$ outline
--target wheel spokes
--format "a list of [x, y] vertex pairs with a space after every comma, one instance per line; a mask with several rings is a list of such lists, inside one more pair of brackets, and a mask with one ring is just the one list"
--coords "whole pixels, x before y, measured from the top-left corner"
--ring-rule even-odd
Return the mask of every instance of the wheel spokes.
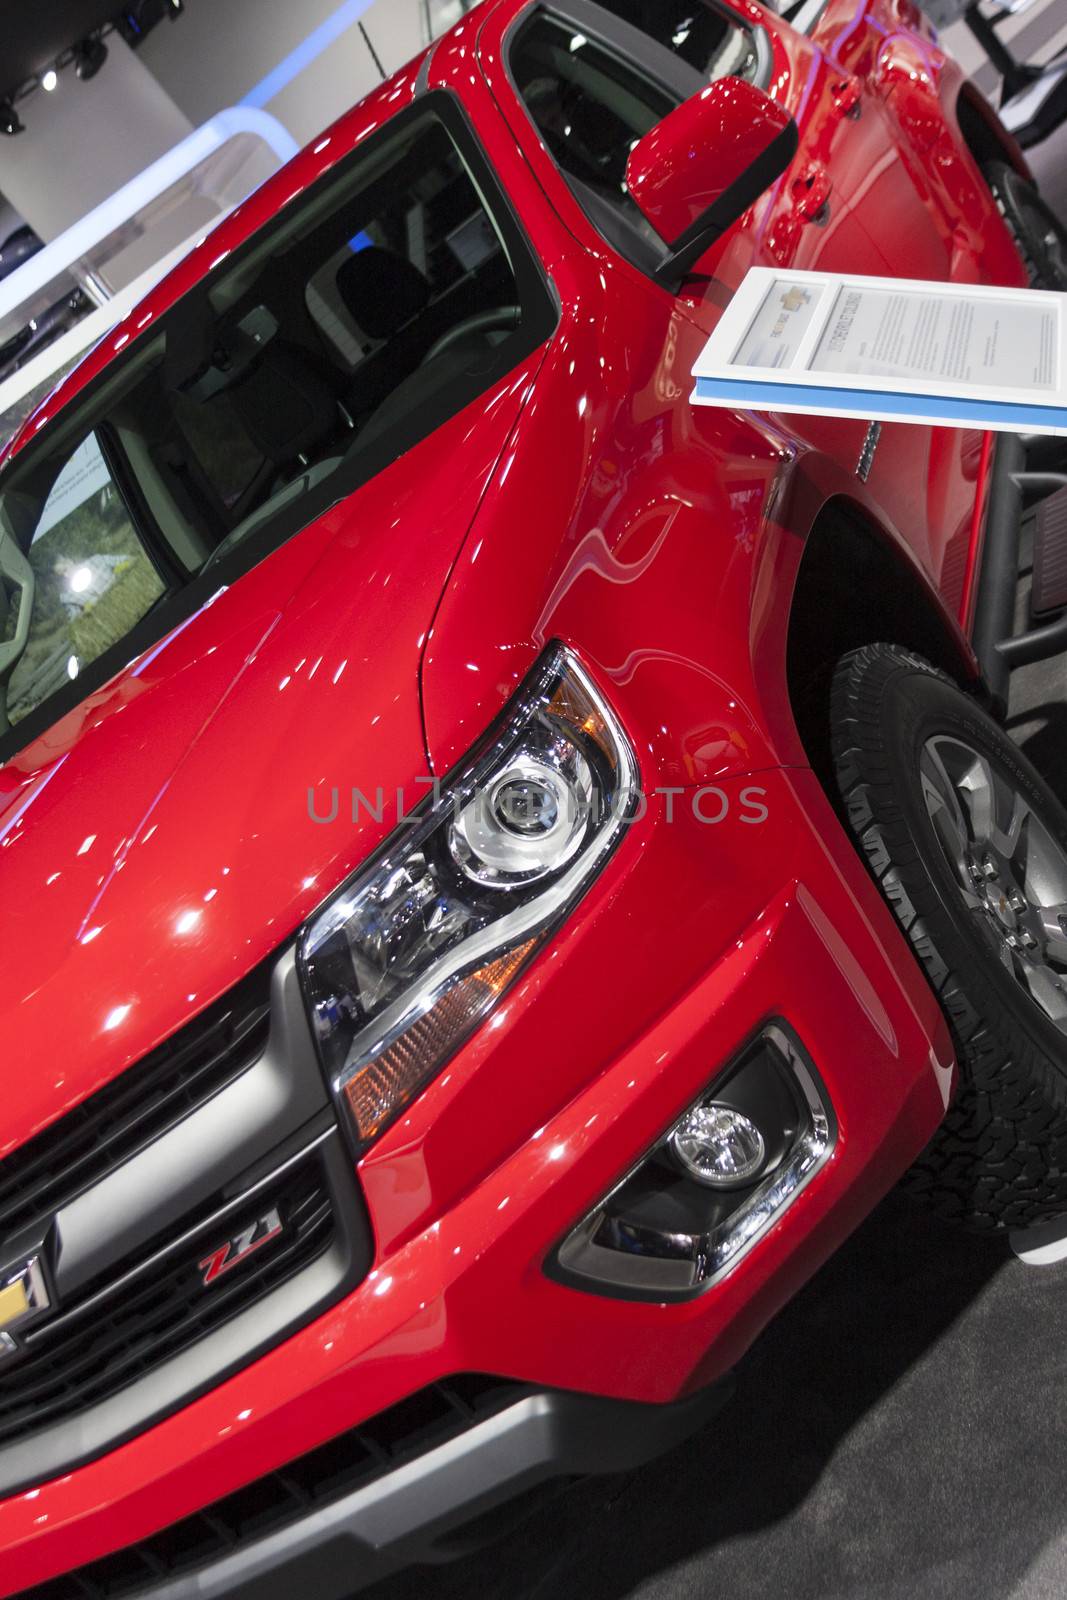
[[1038, 905], [1035, 909], [1043, 931], [1045, 952], [1048, 959], [1067, 965], [1067, 902], [1051, 905]]
[[1023, 795], [1011, 786], [986, 757], [976, 754], [972, 767], [960, 784], [971, 803], [971, 820], [976, 841], [989, 845], [1007, 860], [1013, 859], [1019, 850], [1025, 825], [1031, 813], [1031, 808]]
[[970, 844], [970, 835], [956, 786], [950, 777], [936, 743], [931, 740], [923, 750], [920, 762], [920, 779], [928, 812], [944, 848], [960, 874], [965, 890], [968, 886], [968, 859]]
[[925, 804], [938, 840], [958, 882], [961, 896], [1001, 966], [1030, 997], [1054, 1026], [1067, 1035], [1067, 849], [1034, 812], [1028, 799], [990, 757], [947, 734], [927, 740], [920, 757], [920, 778]]
[[1046, 966], [1022, 963], [1022, 977], [1032, 996], [1045, 1014], [1060, 1031], [1067, 1033], [1067, 995], [1062, 978]]

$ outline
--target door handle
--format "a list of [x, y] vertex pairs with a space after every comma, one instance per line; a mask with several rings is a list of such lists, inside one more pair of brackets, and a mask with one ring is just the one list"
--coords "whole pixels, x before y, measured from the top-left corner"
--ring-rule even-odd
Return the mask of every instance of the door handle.
[[832, 185], [829, 173], [821, 164], [813, 164], [794, 180], [792, 187], [794, 211], [806, 221], [822, 226], [828, 221], [831, 213], [830, 200]]
[[854, 77], [845, 77], [836, 81], [831, 87], [831, 95], [838, 114], [851, 120], [857, 121], [863, 116], [863, 90], [861, 81]]

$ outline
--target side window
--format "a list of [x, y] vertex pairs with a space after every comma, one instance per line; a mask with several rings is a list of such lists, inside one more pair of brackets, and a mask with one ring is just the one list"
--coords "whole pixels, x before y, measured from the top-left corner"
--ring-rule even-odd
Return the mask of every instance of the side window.
[[355, 257], [384, 250], [407, 259], [428, 283], [431, 304], [440, 303], [457, 291], [462, 295], [464, 282], [497, 281], [504, 266], [501, 242], [466, 173], [451, 159], [433, 161], [433, 152], [427, 149], [427, 161], [416, 186], [388, 198], [351, 239], [346, 239], [307, 282], [306, 307], [325, 345], [353, 372], [374, 349], [376, 338], [358, 319], [358, 308], [347, 303], [344, 288]]
[[640, 216], [627, 195], [625, 179], [628, 158], [634, 146], [675, 108], [680, 100], [644, 76], [637, 67], [586, 36], [572, 25], [547, 14], [537, 14], [520, 34], [510, 58], [512, 72], [522, 98], [546, 145], [565, 174], [620, 207], [629, 206], [635, 218]]
[[[34, 582], [27, 643], [0, 695], [6, 693], [8, 720], [14, 725], [129, 633], [164, 594], [165, 585], [133, 526], [95, 434], [90, 434], [65, 462], [31, 531], [14, 529], [30, 536], [26, 554]], [[20, 606], [27, 598], [25, 590], [16, 603], [9, 593], [4, 638], [14, 639]]]
[[736, 76], [751, 81], [758, 75], [759, 57], [753, 33], [739, 18], [708, 0], [599, 0], [599, 4], [621, 20], [640, 30], [661, 46], [671, 50], [708, 81], [725, 76]]

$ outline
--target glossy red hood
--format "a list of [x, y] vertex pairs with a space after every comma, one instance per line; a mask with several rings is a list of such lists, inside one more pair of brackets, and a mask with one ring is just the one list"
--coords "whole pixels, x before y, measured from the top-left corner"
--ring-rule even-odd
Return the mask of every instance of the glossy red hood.
[[[0, 770], [0, 868], [4, 913], [0, 939], [0, 1018], [5, 1064], [0, 1156], [142, 1056], [283, 942], [395, 824], [398, 787], [411, 808], [427, 791], [415, 781], [427, 772], [419, 695], [419, 667], [424, 642], [449, 571], [528, 390], [533, 361], [213, 600]], [[380, 822], [366, 808], [352, 821], [351, 789], [392, 797]]]

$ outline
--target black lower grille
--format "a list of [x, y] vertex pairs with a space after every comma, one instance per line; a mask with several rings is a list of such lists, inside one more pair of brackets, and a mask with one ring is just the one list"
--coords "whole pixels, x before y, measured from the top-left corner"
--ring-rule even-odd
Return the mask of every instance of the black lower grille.
[[[254, 1202], [220, 1209], [217, 1204], [189, 1222], [180, 1238], [74, 1302], [26, 1336], [21, 1352], [0, 1370], [0, 1448], [100, 1404], [222, 1326], [305, 1268], [328, 1248], [334, 1236], [333, 1208], [319, 1155], [309, 1157]], [[280, 1234], [205, 1288], [202, 1261], [250, 1228], [269, 1210], [277, 1209], [282, 1225]]]
[[386, 1471], [460, 1433], [484, 1417], [521, 1397], [527, 1391], [512, 1382], [478, 1375], [461, 1375], [431, 1386], [305, 1456], [139, 1544], [25, 1592], [23, 1600], [112, 1600], [150, 1590], [152, 1585], [189, 1572], [356, 1489]]
[[0, 1159], [0, 1238], [8, 1238], [56, 1211], [153, 1141], [224, 1087], [254, 1062], [266, 1046], [269, 1027], [270, 965], [255, 970], [223, 999], [160, 1047], [25, 1144]]

